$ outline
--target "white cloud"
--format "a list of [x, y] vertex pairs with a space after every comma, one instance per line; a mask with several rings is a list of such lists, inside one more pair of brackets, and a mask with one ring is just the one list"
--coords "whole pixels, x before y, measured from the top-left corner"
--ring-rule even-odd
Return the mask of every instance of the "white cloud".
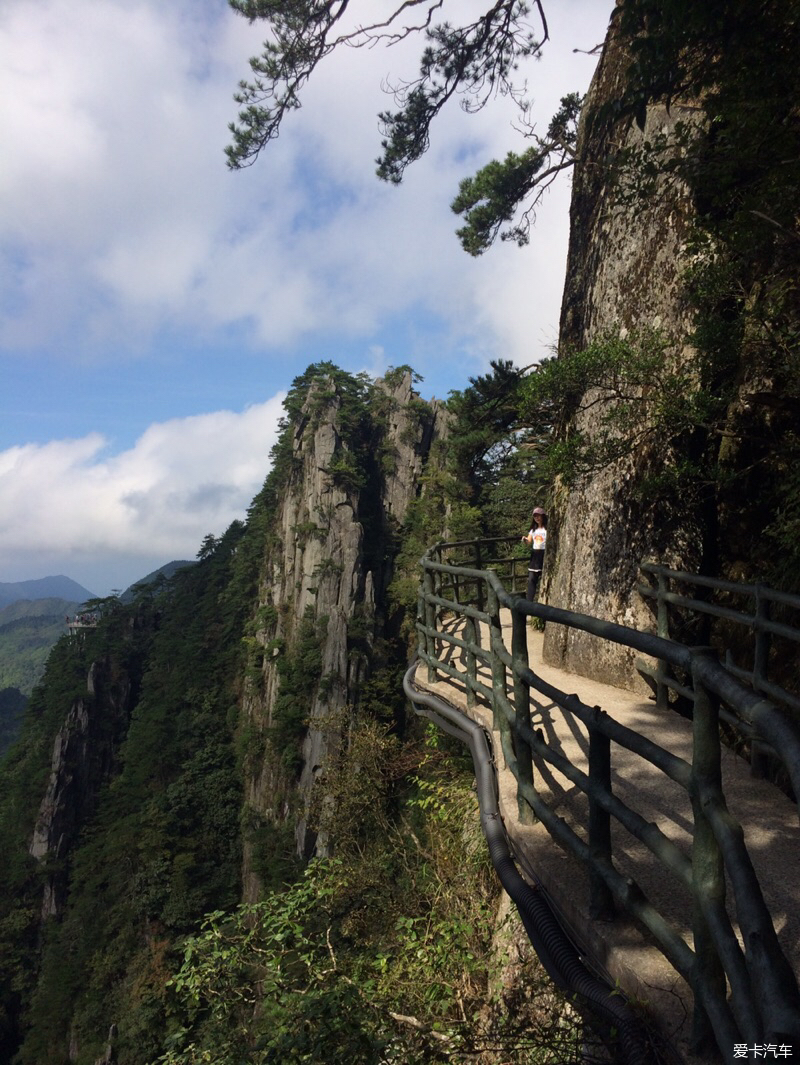
[[[157, 566], [174, 558], [194, 558], [205, 533], [219, 534], [236, 518], [241, 518], [265, 478], [284, 394], [240, 412], [220, 411], [151, 425], [130, 450], [109, 455], [107, 441], [96, 432], [83, 439], [12, 448], [0, 453], [0, 572], [5, 580], [22, 579], [32, 571], [20, 573], [20, 565], [30, 567], [37, 558], [69, 570], [77, 558], [82, 567], [94, 566], [94, 572], [120, 570], [144, 576], [152, 559]], [[33, 572], [42, 573], [41, 561]]]
[[[238, 322], [250, 323], [253, 343], [272, 352], [311, 334], [359, 337], [375, 334], [390, 315], [434, 311], [462, 338], [498, 343], [525, 359], [542, 316], [552, 321], [560, 294], [552, 264], [524, 251], [507, 263], [493, 251], [477, 269], [458, 248], [448, 205], [463, 174], [514, 145], [513, 108], [502, 99], [473, 117], [452, 108], [438, 123], [429, 157], [412, 168], [402, 189], [380, 186], [373, 174], [379, 145], [376, 113], [393, 105], [380, 88], [382, 80], [414, 76], [421, 46], [418, 37], [395, 49], [342, 50], [325, 62], [307, 88], [302, 111], [289, 116], [279, 142], [248, 172], [228, 174], [222, 158], [227, 122], [236, 115], [231, 95], [251, 53], [259, 51], [263, 28], [196, 0], [164, 5], [151, 0], [10, 0], [0, 17], [0, 47], [11, 59], [0, 73], [0, 127], [5, 159], [0, 184], [0, 265], [14, 281], [0, 310], [0, 340], [11, 348], [60, 348], [66, 358], [95, 345], [99, 351], [146, 343], [160, 329], [178, 327], [200, 338]], [[544, 124], [564, 91], [586, 81], [593, 61], [571, 53], [572, 45], [591, 46], [602, 33], [604, 5], [594, 0], [562, 0], [549, 11], [552, 39], [542, 63], [530, 65], [531, 88]], [[542, 238], [558, 242], [560, 270], [566, 233], [565, 198], [560, 197], [558, 225]], [[510, 275], [529, 278], [525, 301], [508, 297]], [[587, 28], [575, 31], [579, 11]]]
[[[419, 37], [395, 49], [342, 50], [322, 65], [276, 143], [254, 167], [233, 175], [223, 165], [228, 122], [236, 115], [232, 94], [265, 33], [215, 0], [6, 0], [0, 12], [0, 144], [0, 277], [0, 352], [8, 362], [38, 356], [44, 369], [35, 388], [48, 389], [47, 363], [66, 362], [75, 373], [52, 374], [71, 390], [42, 409], [80, 407], [94, 383], [86, 364], [127, 360], [115, 403], [123, 406], [126, 375], [136, 372], [135, 352], [150, 375], [159, 358], [169, 360], [175, 380], [186, 371], [185, 352], [198, 350], [197, 364], [233, 336], [260, 357], [252, 373], [260, 391], [288, 386], [289, 366], [301, 346], [315, 347], [314, 359], [351, 345], [350, 370], [409, 361], [431, 381], [431, 359], [445, 366], [438, 379], [458, 389], [493, 356], [529, 363], [555, 339], [567, 234], [567, 188], [549, 196], [528, 250], [500, 246], [476, 261], [460, 251], [449, 206], [461, 178], [519, 143], [508, 101], [498, 101], [476, 116], [451, 108], [437, 124], [428, 155], [411, 169], [400, 189], [380, 184], [373, 173], [380, 140], [376, 114], [393, 106], [380, 84], [415, 76], [422, 46]], [[100, 435], [0, 452], [0, 576], [22, 579], [63, 564], [75, 578], [123, 563], [139, 570], [142, 559], [194, 553], [203, 534], [220, 530], [245, 507], [264, 476], [277, 401], [236, 415], [221, 413], [151, 426], [131, 450], [114, 456]], [[571, 48], [590, 48], [602, 38], [613, 0], [561, 0], [547, 5], [552, 39], [540, 64], [532, 64], [528, 77], [542, 126], [564, 92], [585, 86], [594, 62]], [[191, 385], [205, 396], [228, 369], [223, 362]], [[143, 426], [162, 415], [147, 412], [145, 387], [136, 410], [125, 413]], [[46, 439], [49, 432], [26, 420], [15, 439]], [[485, 7], [483, 0], [458, 0], [457, 15]], [[353, 6], [354, 18], [391, 0]], [[4, 396], [9, 410], [30, 396]], [[402, 345], [391, 331], [401, 322]]]

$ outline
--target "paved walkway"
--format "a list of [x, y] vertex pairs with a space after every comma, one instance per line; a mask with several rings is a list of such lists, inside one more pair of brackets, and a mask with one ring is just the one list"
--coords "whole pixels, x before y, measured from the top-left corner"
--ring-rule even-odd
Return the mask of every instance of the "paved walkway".
[[[692, 1011], [691, 991], [631, 918], [617, 917], [610, 923], [590, 919], [588, 908], [588, 876], [584, 867], [555, 843], [542, 825], [522, 826], [517, 815], [516, 784], [510, 771], [498, 772], [502, 814], [523, 870], [531, 869], [547, 891], [584, 953], [630, 996], [648, 1005], [667, 1039], [686, 1061], [700, 1061], [688, 1053]], [[800, 831], [796, 806], [772, 785], [751, 777], [748, 763], [723, 747], [723, 787], [730, 812], [743, 824], [747, 844], [782, 946], [796, 973], [800, 973]], [[552, 668], [542, 662], [542, 635], [528, 626], [530, 669], [564, 692], [575, 693], [589, 706], [599, 705], [615, 719], [690, 762], [691, 758], [691, 724], [673, 712], [657, 710], [655, 703], [635, 694]], [[612, 743], [612, 787], [616, 795], [669, 836], [688, 856], [691, 852], [692, 820], [689, 799], [684, 790], [648, 763]], [[656, 861], [649, 850], [612, 819], [614, 865], [623, 875], [633, 877], [648, 898], [691, 945], [691, 898], [681, 882]], [[588, 773], [588, 737], [584, 726], [534, 692], [533, 727], [543, 730], [548, 744]], [[534, 773], [536, 789], [584, 839], [589, 809], [585, 795], [551, 766], [535, 758]], [[427, 669], [419, 667], [415, 682], [466, 711], [465, 687], [447, 677], [430, 686], [426, 681]], [[491, 710], [478, 704], [469, 714], [491, 730]], [[506, 646], [510, 646], [510, 613], [501, 612]], [[505, 769], [498, 735], [494, 744], [499, 769]], [[454, 649], [455, 664], [464, 669], [460, 650]], [[491, 688], [490, 677], [479, 678]]]

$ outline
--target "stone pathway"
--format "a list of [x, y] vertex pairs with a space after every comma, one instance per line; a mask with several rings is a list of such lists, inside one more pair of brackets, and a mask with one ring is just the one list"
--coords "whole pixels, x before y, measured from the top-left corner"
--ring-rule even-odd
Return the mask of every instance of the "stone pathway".
[[[589, 919], [587, 870], [556, 844], [542, 825], [521, 825], [517, 814], [516, 783], [505, 767], [498, 734], [494, 736], [494, 747], [499, 769], [501, 811], [523, 872], [529, 871], [542, 883], [582, 952], [612, 981], [653, 1012], [665, 1036], [686, 1061], [700, 1061], [688, 1053], [693, 998], [687, 986], [631, 918], [618, 917], [610, 922]], [[723, 751], [723, 786], [729, 810], [744, 827], [746, 843], [783, 948], [796, 973], [800, 973], [800, 830], [796, 806], [771, 784], [751, 777], [748, 763], [725, 747]], [[690, 723], [672, 711], [658, 711], [654, 702], [633, 693], [561, 671], [542, 662], [542, 634], [528, 627], [529, 667], [548, 682], [591, 706], [598, 705], [615, 719], [690, 762], [692, 737]], [[692, 820], [689, 799], [685, 791], [649, 763], [612, 742], [612, 785], [615, 795], [660, 829], [689, 856], [691, 852]], [[649, 900], [691, 945], [691, 898], [680, 880], [658, 863], [649, 850], [612, 819], [613, 859], [618, 872], [635, 879]], [[543, 731], [549, 745], [588, 773], [588, 735], [583, 725], [533, 691], [532, 716], [534, 727]], [[534, 774], [536, 788], [582, 838], [587, 838], [588, 802], [578, 788], [545, 762], [535, 759]], [[467, 712], [465, 687], [447, 677], [428, 685], [424, 666], [417, 669], [416, 683]], [[479, 704], [468, 713], [491, 730], [491, 710]], [[510, 646], [510, 612], [501, 612], [506, 646]], [[455, 664], [464, 669], [460, 649], [454, 649]], [[491, 688], [490, 676], [479, 678]]]

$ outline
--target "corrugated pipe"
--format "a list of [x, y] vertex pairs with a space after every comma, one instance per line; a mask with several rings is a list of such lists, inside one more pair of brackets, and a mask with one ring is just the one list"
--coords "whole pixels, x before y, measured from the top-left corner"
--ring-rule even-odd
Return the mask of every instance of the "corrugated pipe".
[[503, 887], [516, 905], [529, 938], [549, 976], [562, 991], [578, 994], [592, 1010], [618, 1031], [620, 1048], [626, 1065], [647, 1065], [649, 1054], [641, 1026], [624, 1000], [589, 972], [561, 926], [543, 892], [528, 884], [519, 873], [512, 857], [499, 809], [495, 772], [489, 737], [485, 729], [448, 703], [415, 687], [412, 680], [417, 665], [412, 665], [404, 676], [404, 691], [416, 710], [433, 721], [445, 731], [470, 746], [475, 770], [482, 828], [486, 837], [492, 862]]

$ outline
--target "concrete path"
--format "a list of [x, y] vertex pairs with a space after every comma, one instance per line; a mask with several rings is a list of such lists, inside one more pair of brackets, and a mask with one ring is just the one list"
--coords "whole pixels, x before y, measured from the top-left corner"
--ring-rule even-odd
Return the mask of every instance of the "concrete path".
[[[667, 1041], [687, 1061], [701, 1061], [688, 1052], [693, 999], [687, 986], [633, 920], [618, 916], [611, 923], [589, 919], [587, 872], [578, 860], [559, 848], [542, 825], [521, 825], [517, 813], [516, 784], [502, 757], [499, 735], [493, 737], [499, 770], [501, 810], [522, 871], [529, 870], [542, 883], [580, 948], [610, 979], [653, 1013]], [[800, 973], [800, 830], [796, 806], [774, 786], [751, 777], [748, 763], [723, 747], [723, 787], [730, 812], [743, 824], [746, 841], [782, 946], [796, 973]], [[528, 628], [530, 669], [555, 686], [591, 706], [598, 705], [615, 719], [690, 762], [691, 758], [691, 724], [674, 712], [657, 710], [655, 703], [633, 693], [555, 669], [542, 662], [543, 634]], [[615, 795], [658, 827], [690, 857], [692, 840], [692, 816], [687, 793], [658, 770], [629, 751], [612, 743], [612, 785]], [[654, 858], [649, 850], [612, 819], [613, 857], [618, 872], [633, 878], [660, 912], [691, 945], [691, 900], [683, 884]], [[532, 717], [534, 727], [543, 731], [549, 745], [562, 753], [574, 764], [588, 773], [588, 735], [582, 724], [533, 691]], [[537, 790], [583, 839], [587, 839], [588, 802], [578, 788], [547, 764], [535, 758], [534, 775]], [[426, 681], [427, 669], [419, 666], [415, 682], [467, 712], [465, 688], [447, 677], [430, 686]], [[491, 710], [479, 704], [468, 713], [491, 730]], [[502, 611], [505, 645], [510, 648], [511, 630], [510, 612]], [[464, 670], [460, 649], [453, 649], [453, 664]], [[480, 679], [491, 688], [491, 678], [484, 674]]]

